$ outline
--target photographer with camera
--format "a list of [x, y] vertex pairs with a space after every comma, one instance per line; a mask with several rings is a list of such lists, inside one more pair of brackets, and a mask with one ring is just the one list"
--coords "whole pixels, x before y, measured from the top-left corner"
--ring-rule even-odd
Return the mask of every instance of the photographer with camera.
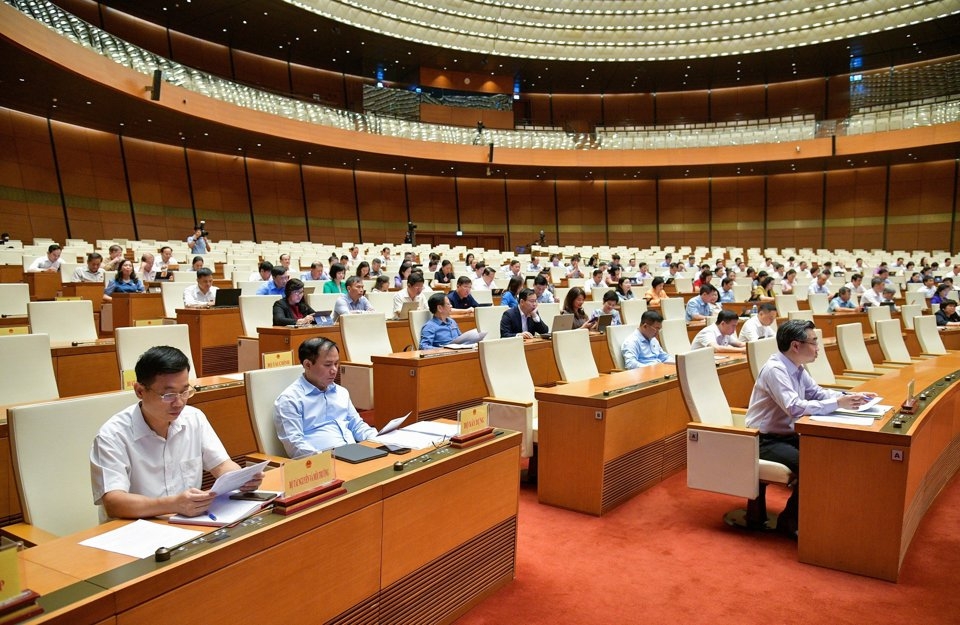
[[187, 237], [186, 241], [190, 247], [191, 253], [195, 255], [204, 254], [210, 252], [212, 248], [208, 240], [209, 233], [205, 229], [205, 221], [201, 221], [198, 225], [195, 226], [193, 235]]

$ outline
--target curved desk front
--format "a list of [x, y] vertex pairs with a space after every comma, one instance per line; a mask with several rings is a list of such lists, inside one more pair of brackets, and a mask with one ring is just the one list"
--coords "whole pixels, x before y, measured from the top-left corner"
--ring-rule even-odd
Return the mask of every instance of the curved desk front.
[[884, 399], [883, 403], [899, 407], [906, 397], [907, 383], [914, 378], [917, 395], [929, 390], [929, 398], [920, 401], [916, 414], [903, 417], [902, 428], [894, 427], [895, 410], [866, 427], [817, 422], [805, 417], [797, 422], [796, 430], [801, 436], [799, 555], [800, 561], [896, 582], [905, 555], [918, 526], [929, 506], [960, 466], [960, 415], [958, 411], [960, 352], [931, 359], [924, 360], [864, 383], [859, 389], [878, 392]]

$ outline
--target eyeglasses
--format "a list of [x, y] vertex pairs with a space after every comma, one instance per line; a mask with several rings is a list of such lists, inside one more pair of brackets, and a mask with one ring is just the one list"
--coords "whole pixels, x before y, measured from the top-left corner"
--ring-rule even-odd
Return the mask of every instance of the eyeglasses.
[[819, 341], [815, 340], [801, 340], [803, 341], [798, 340], [798, 342], [808, 344], [808, 345], [819, 346]]
[[197, 390], [195, 387], [191, 386], [186, 390], [180, 393], [171, 392], [167, 393], [160, 393], [148, 388], [152, 392], [160, 397], [161, 401], [165, 403], [172, 403], [179, 399], [184, 402], [188, 400], [196, 394]]

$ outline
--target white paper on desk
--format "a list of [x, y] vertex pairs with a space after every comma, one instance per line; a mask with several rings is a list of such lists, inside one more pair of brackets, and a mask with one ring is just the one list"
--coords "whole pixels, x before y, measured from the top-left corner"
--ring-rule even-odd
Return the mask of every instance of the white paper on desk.
[[873, 425], [874, 421], [873, 417], [839, 416], [822, 415], [820, 416], [811, 416], [810, 419], [814, 421], [849, 425], [864, 426], [868, 426]]
[[483, 340], [487, 333], [485, 332], [480, 332], [476, 329], [472, 329], [467, 332], [460, 335], [451, 341], [448, 345], [473, 345]]
[[451, 437], [459, 434], [459, 424], [455, 423], [443, 423], [431, 420], [425, 420], [416, 422], [405, 427], [404, 430], [426, 434], [441, 437]]
[[386, 434], [395, 430], [409, 417], [412, 411], [403, 416], [393, 419], [387, 424], [378, 432], [378, 436], [381, 435]]
[[220, 495], [224, 495], [238, 489], [253, 478], [256, 474], [263, 471], [269, 461], [263, 461], [263, 462], [248, 466], [239, 470], [226, 473], [217, 478], [214, 484], [210, 490]]
[[404, 429], [400, 429], [382, 435], [378, 435], [371, 439], [382, 444], [389, 444], [416, 450], [428, 448], [443, 441], [443, 437], [439, 436], [433, 436], [419, 432], [415, 432]]
[[859, 416], [868, 416], [872, 418], [879, 418], [886, 414], [894, 406], [890, 405], [875, 404], [866, 409], [862, 408], [854, 409], [837, 408], [834, 412], [844, 415]]
[[159, 547], [168, 547], [180, 544], [202, 535], [202, 531], [190, 530], [144, 520], [138, 520], [119, 528], [80, 542], [81, 545], [139, 558], [153, 556]]
[[228, 374], [222, 374], [218, 376], [221, 377], [237, 381], [243, 381], [244, 377], [243, 373], [232, 373]]

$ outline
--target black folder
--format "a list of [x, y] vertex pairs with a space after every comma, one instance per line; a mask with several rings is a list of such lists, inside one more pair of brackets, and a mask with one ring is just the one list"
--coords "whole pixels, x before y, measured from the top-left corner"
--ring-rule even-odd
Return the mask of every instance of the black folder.
[[354, 443], [334, 448], [333, 454], [336, 459], [355, 464], [382, 457], [387, 455], [386, 451]]

